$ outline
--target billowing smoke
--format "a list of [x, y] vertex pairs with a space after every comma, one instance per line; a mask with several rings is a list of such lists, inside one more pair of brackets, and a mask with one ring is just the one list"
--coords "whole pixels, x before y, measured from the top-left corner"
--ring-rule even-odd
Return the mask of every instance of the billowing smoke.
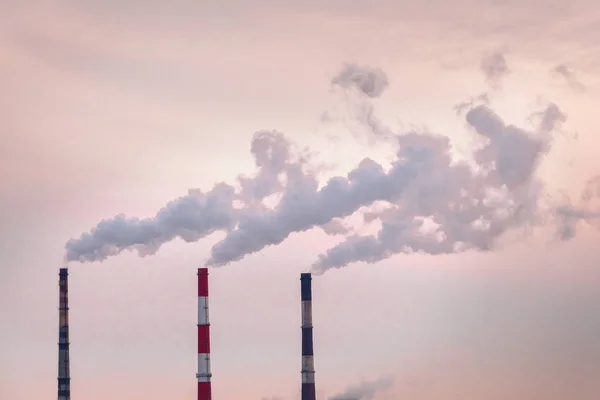
[[[376, 98], [380, 97], [388, 86], [389, 82], [386, 74], [381, 69], [368, 67], [355, 64], [345, 64], [342, 69], [330, 82], [332, 89], [339, 88], [343, 88], [343, 102], [346, 108], [345, 113], [349, 114], [350, 118], [359, 123], [359, 129], [362, 131], [366, 128], [372, 139], [389, 139], [393, 132], [381, 122], [375, 113], [373, 102]], [[337, 121], [342, 121], [347, 122], [347, 115], [340, 115], [335, 111], [325, 111], [322, 115], [321, 120], [326, 123]], [[345, 129], [352, 130], [352, 127], [346, 125]]]
[[[377, 98], [381, 96], [389, 84], [387, 76], [381, 69], [353, 64], [345, 64], [339, 74], [331, 80], [331, 86], [333, 89], [340, 87], [344, 89], [343, 103], [346, 108], [345, 113], [349, 114], [351, 120], [358, 122], [360, 132], [366, 128], [369, 134], [369, 139], [389, 139], [395, 134], [389, 128], [382, 123], [376, 115], [373, 101]], [[321, 115], [321, 120], [326, 123], [337, 121], [342, 121], [347, 122], [347, 115], [340, 115], [335, 111], [326, 111]], [[351, 126], [346, 125], [345, 128], [351, 131], [353, 130]], [[348, 89], [353, 89], [349, 94]]]
[[424, 252], [430, 254], [453, 253], [470, 249], [489, 250], [493, 248], [495, 239], [508, 230], [536, 221], [538, 215], [539, 185], [534, 179], [535, 168], [550, 144], [551, 132], [567, 118], [554, 104], [549, 104], [543, 114], [537, 132], [530, 132], [512, 125], [506, 125], [498, 115], [485, 105], [475, 106], [466, 115], [466, 120], [473, 131], [485, 138], [488, 142], [474, 154], [481, 171], [476, 171], [465, 163], [453, 161], [450, 142], [446, 137], [425, 133], [412, 133], [399, 136], [400, 150], [392, 171], [409, 165], [411, 177], [386, 184], [396, 188], [391, 207], [380, 214], [382, 226], [377, 235], [350, 237], [320, 256], [313, 269], [317, 274], [334, 267], [341, 267], [356, 261], [377, 262], [398, 253]]
[[321, 226], [324, 232], [330, 235], [346, 235], [352, 232], [352, 227], [348, 224], [342, 219], [334, 219], [327, 223]]
[[329, 400], [372, 400], [378, 392], [384, 391], [390, 388], [392, 384], [392, 380], [388, 378], [385, 378], [373, 381], [366, 381], [359, 384], [348, 386], [342, 393], [329, 397]]
[[233, 208], [233, 201], [236, 196], [234, 187], [224, 184], [218, 184], [210, 191], [206, 193], [199, 190], [190, 190], [187, 195], [170, 202], [157, 213], [154, 218], [139, 219], [135, 218], [128, 218], [123, 215], [119, 215], [109, 220], [103, 220], [88, 233], [82, 234], [79, 238], [70, 240], [66, 244], [66, 261], [99, 261], [118, 254], [124, 250], [137, 250], [141, 256], [153, 254], [165, 243], [178, 237], [187, 242], [195, 242], [216, 231], [234, 229], [239, 211]]
[[574, 91], [581, 92], [585, 91], [585, 86], [578, 78], [575, 72], [572, 68], [565, 64], [560, 64], [551, 69], [551, 74], [557, 77], [564, 79], [566, 82]]
[[362, 66], [355, 64], [346, 64], [336, 77], [331, 80], [331, 84], [339, 86], [346, 89], [353, 88], [365, 95], [372, 98], [380, 96], [389, 84], [387, 76], [381, 69]]
[[494, 88], [498, 88], [501, 84], [502, 79], [511, 73], [504, 55], [501, 51], [497, 51], [485, 55], [481, 62], [480, 67], [485, 77], [487, 83]]
[[[234, 187], [224, 183], [217, 184], [213, 189], [205, 193], [198, 189], [190, 190], [188, 194], [165, 205], [153, 218], [139, 219], [119, 215], [111, 219], [102, 221], [88, 233], [82, 234], [79, 238], [70, 240], [66, 243], [66, 261], [100, 261], [126, 250], [137, 250], [141, 256], [153, 254], [165, 243], [179, 237], [187, 242], [195, 242], [217, 231], [230, 231], [235, 228], [241, 216], [248, 212], [259, 212], [266, 207], [260, 202], [270, 195], [283, 189], [282, 175], [286, 176], [292, 185], [307, 161], [301, 157], [297, 160], [293, 160], [291, 143], [280, 133], [275, 131], [259, 131], [254, 135], [251, 145], [251, 150], [258, 170], [254, 177], [247, 177], [242, 175], [238, 178], [240, 190], [236, 191]], [[242, 201], [247, 206], [243, 209], [234, 208], [235, 201]]]
[[581, 222], [585, 222], [594, 227], [600, 230], [600, 204], [594, 205], [594, 201], [600, 200], [600, 175], [591, 179], [587, 182], [586, 186], [581, 195], [578, 205], [574, 206], [569, 202], [557, 208], [556, 212], [560, 222], [558, 231], [559, 237], [563, 240], [569, 240], [575, 237], [577, 233], [577, 228]]
[[[342, 242], [319, 256], [313, 267], [313, 273], [319, 273], [357, 261], [376, 262], [397, 253], [423, 252], [430, 254], [454, 253], [472, 249], [487, 251], [494, 248], [500, 236], [512, 229], [537, 224], [547, 210], [541, 210], [540, 201], [543, 185], [536, 178], [537, 167], [550, 148], [553, 134], [566, 120], [565, 114], [552, 102], [536, 115], [537, 128], [528, 129], [505, 123], [486, 102], [464, 104], [464, 120], [472, 136], [479, 144], [472, 154], [472, 160], [456, 161], [452, 144], [447, 136], [428, 131], [384, 132], [398, 150], [389, 169], [367, 157], [347, 174], [333, 177], [320, 186], [316, 171], [310, 170], [309, 157], [299, 151], [278, 131], [263, 131], [255, 133], [250, 147], [257, 169], [254, 175], [239, 175], [236, 185], [220, 183], [208, 192], [193, 189], [185, 196], [169, 203], [152, 218], [141, 219], [119, 216], [101, 222], [89, 232], [66, 243], [66, 261], [99, 261], [126, 250], [136, 250], [141, 255], [153, 254], [163, 244], [176, 238], [192, 243], [217, 231], [224, 231], [226, 236], [212, 247], [206, 266], [222, 266], [273, 245], [278, 245], [294, 233], [319, 228], [332, 235], [344, 235]], [[368, 97], [379, 96], [388, 83], [383, 71], [349, 64], [332, 81], [345, 87], [353, 85]], [[365, 224], [377, 220], [381, 222], [379, 233], [369, 236], [358, 236], [345, 218], [365, 214]], [[557, 211], [563, 218], [563, 225], [573, 230], [576, 222], [583, 219], [590, 221], [596, 214], [563, 208]], [[275, 194], [280, 199], [276, 205], [265, 205], [265, 200]], [[384, 210], [374, 211], [369, 207], [382, 202], [388, 205]], [[597, 195], [596, 189], [588, 189], [585, 199]]]

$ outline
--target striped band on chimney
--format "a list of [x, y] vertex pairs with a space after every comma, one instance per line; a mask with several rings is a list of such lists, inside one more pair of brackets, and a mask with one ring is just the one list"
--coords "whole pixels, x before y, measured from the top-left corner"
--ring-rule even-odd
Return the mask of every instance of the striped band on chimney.
[[208, 292], [208, 268], [198, 268], [198, 370], [197, 375], [198, 389], [197, 400], [211, 400], [211, 379], [210, 356], [210, 330], [209, 315]]
[[70, 367], [69, 344], [69, 315], [68, 292], [68, 272], [67, 268], [61, 268], [59, 272], [59, 341], [58, 345], [59, 349], [58, 370], [58, 391], [57, 400], [70, 400]]
[[313, 343], [312, 308], [311, 273], [301, 273], [301, 293], [302, 315], [302, 372], [301, 370], [302, 377], [301, 400], [316, 400]]

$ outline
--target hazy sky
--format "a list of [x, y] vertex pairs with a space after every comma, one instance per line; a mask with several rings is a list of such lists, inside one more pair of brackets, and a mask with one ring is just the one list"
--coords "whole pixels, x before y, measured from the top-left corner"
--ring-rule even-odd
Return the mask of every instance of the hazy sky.
[[[213, 395], [216, 400], [298, 398], [300, 388], [300, 275], [323, 255], [343, 265], [313, 279], [315, 359], [318, 396], [328, 398], [441, 400], [466, 399], [597, 399], [600, 394], [600, 235], [598, 231], [600, 184], [587, 182], [599, 174], [597, 113], [600, 96], [600, 12], [592, 1], [432, 0], [420, 1], [183, 1], [0, 1], [0, 357], [0, 399], [28, 399], [56, 396], [58, 321], [58, 268], [64, 265], [65, 243], [118, 214], [150, 219], [171, 200], [187, 195], [190, 188], [209, 192], [219, 181], [238, 187], [237, 176], [253, 177], [257, 169], [250, 149], [255, 132], [277, 130], [299, 149], [308, 147], [320, 186], [333, 176], [345, 176], [367, 156], [389, 170], [403, 144], [411, 149], [420, 139], [398, 133], [434, 133], [450, 139], [453, 157], [469, 159], [486, 134], [495, 144], [473, 158], [507, 172], [485, 181], [510, 185], [527, 173], [509, 192], [524, 202], [525, 218], [494, 241], [490, 252], [473, 250], [451, 254], [403, 254], [398, 241], [433, 253], [457, 250], [415, 240], [398, 227], [401, 210], [391, 218], [377, 214], [389, 229], [363, 223], [359, 212], [347, 219], [352, 236], [376, 235], [365, 241], [327, 234], [320, 227], [290, 234], [280, 245], [261, 248], [226, 266], [210, 268]], [[211, 247], [227, 237], [222, 231], [195, 242], [167, 241], [152, 257], [127, 251], [98, 263], [70, 263], [71, 370], [73, 398], [127, 400], [196, 399], [196, 269], [215, 254]], [[460, 176], [451, 165], [435, 164], [443, 174], [418, 175], [399, 203], [407, 214], [452, 217], [442, 200], [428, 213], [423, 190]], [[289, 213], [270, 214], [257, 211], [219, 247], [221, 258], [256, 236], [265, 220], [283, 230]], [[339, 75], [346, 64], [378, 72], [385, 81], [361, 81], [363, 75]], [[456, 231], [475, 248], [487, 245], [469, 231]], [[557, 239], [557, 210], [570, 217]], [[455, 108], [475, 98], [470, 115]], [[469, 194], [478, 193], [477, 179], [469, 177]], [[544, 130], [544, 121], [554, 123], [564, 116], [564, 124]], [[524, 140], [524, 129], [539, 141]], [[346, 198], [334, 197], [337, 210]]]

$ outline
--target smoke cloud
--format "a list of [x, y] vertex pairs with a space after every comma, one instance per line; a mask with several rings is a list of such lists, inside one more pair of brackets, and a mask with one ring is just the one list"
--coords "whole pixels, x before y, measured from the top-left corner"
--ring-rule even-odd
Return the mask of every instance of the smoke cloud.
[[[539, 183], [534, 180], [534, 173], [539, 160], [549, 147], [551, 132], [567, 118], [553, 103], [542, 112], [543, 119], [535, 133], [512, 125], [506, 125], [498, 115], [486, 105], [480, 105], [473, 108], [466, 114], [466, 121], [473, 131], [487, 139], [487, 144], [475, 153], [475, 159], [481, 170], [477, 172], [465, 163], [453, 161], [450, 141], [446, 137], [425, 133], [411, 133], [398, 137], [400, 148], [396, 166], [410, 164], [412, 176], [395, 192], [394, 206], [380, 215], [382, 226], [377, 235], [365, 236], [351, 236], [338, 245], [321, 255], [313, 267], [313, 272], [319, 274], [330, 268], [339, 267], [358, 261], [373, 263], [388, 258], [393, 254], [419, 252], [431, 254], [453, 253], [470, 249], [491, 250], [497, 237], [508, 230], [537, 221], [540, 189]], [[420, 159], [411, 159], [417, 153]]]
[[480, 65], [481, 70], [484, 74], [486, 81], [491, 87], [498, 88], [501, 84], [502, 79], [511, 73], [503, 53], [499, 51], [484, 55]]
[[386, 390], [392, 386], [392, 380], [388, 378], [385, 378], [374, 381], [367, 381], [347, 387], [342, 393], [329, 397], [329, 400], [372, 400], [378, 392]]
[[557, 77], [564, 79], [566, 82], [574, 91], [581, 92], [585, 91], [585, 85], [579, 81], [576, 74], [574, 70], [565, 64], [560, 64], [551, 69], [551, 74]]
[[557, 208], [556, 213], [559, 220], [558, 234], [560, 239], [565, 240], [569, 240], [575, 237], [577, 233], [577, 228], [580, 222], [585, 222], [599, 230], [600, 230], [600, 204], [593, 205], [594, 200], [600, 200], [600, 175], [589, 180], [586, 185], [580, 197], [579, 203], [576, 207], [568, 200], [565, 204]]
[[[259, 131], [254, 135], [251, 145], [251, 149], [258, 171], [252, 178], [240, 175], [238, 179], [240, 190], [236, 191], [234, 187], [221, 182], [206, 194], [198, 189], [189, 190], [189, 194], [166, 204], [153, 218], [140, 219], [136, 218], [127, 218], [123, 214], [101, 222], [88, 233], [83, 233], [79, 238], [69, 240], [66, 244], [65, 260], [83, 262], [100, 261], [126, 250], [135, 250], [142, 256], [154, 254], [163, 244], [179, 237], [187, 242], [195, 242], [217, 231], [231, 231], [236, 225], [241, 216], [247, 212], [258, 212], [267, 208], [260, 202], [270, 195], [283, 189], [282, 175], [286, 176], [291, 184], [307, 162], [306, 157], [299, 157], [295, 161], [292, 155], [292, 145], [281, 133], [274, 131]], [[233, 207], [236, 201], [244, 202], [246, 208], [240, 209]]]
[[[226, 236], [212, 247], [206, 266], [221, 266], [240, 260], [269, 246], [280, 244], [293, 233], [308, 231], [316, 227], [331, 235], [344, 235], [342, 242], [319, 256], [313, 266], [315, 275], [359, 261], [375, 262], [399, 253], [423, 252], [430, 254], [456, 253], [472, 249], [486, 251], [494, 249], [500, 236], [513, 229], [538, 224], [547, 211], [539, 204], [544, 185], [536, 177], [537, 167], [551, 147], [553, 134], [568, 118], [556, 104], [550, 103], [534, 116], [536, 127], [529, 129], [505, 123], [489, 104], [462, 104], [466, 127], [479, 146], [473, 150], [472, 160], [456, 160], [451, 140], [447, 136], [427, 131], [385, 132], [397, 150], [390, 169], [366, 157], [348, 174], [332, 177], [321, 186], [315, 169], [311, 170], [309, 153], [300, 151], [281, 133], [276, 131], [260, 131], [254, 135], [250, 147], [256, 166], [254, 175], [239, 175], [236, 186], [220, 183], [209, 191], [191, 190], [187, 195], [169, 203], [152, 218], [140, 219], [120, 215], [101, 222], [89, 232], [66, 242], [66, 261], [100, 261], [126, 250], [135, 250], [142, 256], [154, 253], [165, 243], [176, 238], [189, 242], [197, 241], [217, 231], [224, 231]], [[389, 82], [381, 70], [349, 64], [331, 81], [344, 87], [352, 85], [367, 96], [379, 96]], [[598, 215], [593, 211], [564, 207], [554, 210], [560, 217], [564, 240], [573, 235], [577, 220], [593, 221]], [[378, 220], [382, 225], [376, 235], [360, 236], [346, 223], [345, 218], [362, 213], [366, 223]], [[582, 198], [582, 206], [600, 193], [599, 179], [590, 182]], [[368, 207], [382, 202], [388, 205], [384, 211], [374, 211]], [[275, 193], [280, 200], [274, 206], [264, 202]]]
[[367, 96], [372, 98], [380, 96], [389, 84], [387, 76], [381, 69], [362, 66], [355, 64], [346, 64], [336, 77], [331, 80], [331, 84], [335, 86], [339, 86], [345, 89], [352, 88]]
[[340, 219], [334, 219], [327, 223], [321, 226], [324, 232], [330, 235], [344, 235], [349, 234], [352, 230], [351, 226], [348, 225], [344, 220]]
[[102, 221], [88, 233], [82, 234], [79, 238], [70, 240], [66, 243], [66, 261], [101, 261], [110, 256], [114, 256], [125, 250], [137, 250], [140, 256], [153, 254], [165, 243], [178, 237], [187, 242], [195, 242], [219, 230], [230, 230], [234, 228], [239, 211], [233, 208], [233, 201], [235, 197], [235, 188], [226, 184], [218, 184], [211, 191], [204, 193], [199, 190], [190, 190], [187, 195], [170, 202], [158, 212], [154, 218], [141, 219], [135, 218], [128, 218], [121, 214], [111, 219]]

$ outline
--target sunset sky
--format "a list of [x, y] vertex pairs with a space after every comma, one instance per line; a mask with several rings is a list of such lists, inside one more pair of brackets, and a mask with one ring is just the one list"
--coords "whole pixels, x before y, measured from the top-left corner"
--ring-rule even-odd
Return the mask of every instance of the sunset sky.
[[[210, 269], [212, 388], [215, 400], [300, 399], [300, 275], [328, 254], [329, 270], [313, 279], [314, 341], [317, 397], [334, 400], [343, 393], [357, 400], [505, 400], [509, 399], [596, 400], [600, 397], [600, 184], [598, 113], [600, 101], [600, 10], [592, 0], [461, 0], [203, 1], [0, 0], [0, 395], [0, 399], [28, 400], [56, 397], [58, 322], [58, 268], [69, 266], [72, 397], [89, 400], [196, 399], [196, 269], [209, 260], [224, 259], [250, 242], [265, 245]], [[219, 231], [198, 240], [165, 240], [157, 251], [144, 257], [113, 242], [97, 251], [120, 254], [92, 262], [65, 261], [67, 243], [117, 215], [151, 219], [170, 202], [197, 188], [206, 193], [222, 181], [241, 191], [238, 177], [254, 178], [258, 170], [251, 150], [256, 131], [281, 132], [293, 156], [308, 151], [305, 174], [318, 180], [321, 189], [331, 177], [345, 177], [367, 157], [389, 171], [401, 150], [431, 133], [436, 147], [447, 136], [453, 158], [477, 164], [477, 157], [494, 157], [493, 168], [507, 167], [508, 173], [485, 182], [518, 179], [517, 160], [530, 155], [519, 135], [502, 137], [489, 152], [476, 152], [493, 129], [488, 117], [496, 114], [509, 129], [513, 124], [546, 145], [533, 156], [529, 176], [510, 189], [511, 196], [535, 196], [535, 206], [522, 205], [524, 221], [489, 241], [473, 239], [468, 250], [417, 241], [397, 225], [400, 213], [385, 221], [399, 237], [377, 236], [385, 213], [370, 225], [362, 221], [363, 208], [337, 224], [349, 231], [344, 235], [327, 234], [332, 225], [290, 231], [279, 245], [258, 234], [265, 224], [283, 229], [289, 213], [270, 214], [248, 205], [245, 222], [231, 232]], [[434, 164], [447, 174], [418, 175], [399, 202], [405, 211], [426, 203], [417, 189], [435, 184], [455, 184], [452, 166]], [[407, 254], [397, 246], [400, 237], [428, 254]], [[380, 79], [363, 91], [356, 83], [363, 73]], [[544, 130], [543, 110], [554, 110], [552, 129]], [[468, 178], [469, 194], [478, 192], [477, 180]], [[431, 215], [449, 217], [438, 203]], [[346, 200], [334, 195], [333, 211]], [[461, 104], [484, 114], [461, 112]], [[290, 177], [275, 194], [293, 185]]]

